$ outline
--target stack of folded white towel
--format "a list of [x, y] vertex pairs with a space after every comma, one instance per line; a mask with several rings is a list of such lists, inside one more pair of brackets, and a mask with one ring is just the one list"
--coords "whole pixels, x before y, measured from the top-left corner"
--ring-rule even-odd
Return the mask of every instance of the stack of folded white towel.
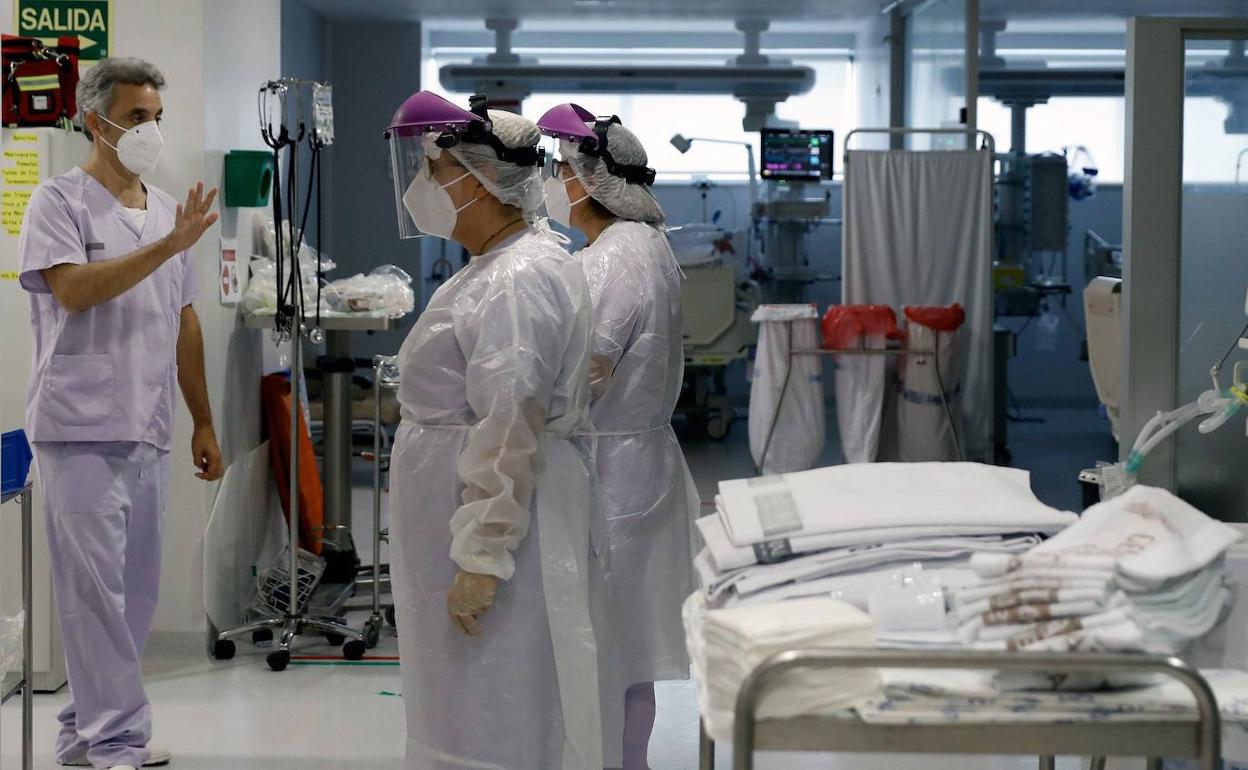
[[883, 463], [835, 466], [797, 473], [721, 482], [716, 514], [698, 520], [705, 547], [694, 561], [710, 606], [734, 606], [823, 593], [843, 576], [890, 570], [900, 565], [961, 566], [971, 554], [993, 552], [1006, 557], [1024, 552], [1077, 521], [1075, 514], [1057, 511], [1041, 503], [1032, 493], [1027, 471], [970, 463]]
[[1230, 598], [1222, 557], [1241, 535], [1236, 529], [1212, 519], [1165, 490], [1137, 486], [1121, 496], [1092, 507], [1073, 526], [1026, 553], [1013, 556], [996, 553], [977, 554], [970, 560], [980, 582], [955, 592], [955, 609], [963, 641], [977, 649], [1045, 651], [1136, 651], [1173, 655], [1214, 628], [1223, 616]]
[[[706, 611], [702, 595], [696, 594], [685, 603], [684, 618], [694, 677], [698, 684], [699, 704], [709, 736], [718, 741], [731, 741], [736, 698], [744, 681], [752, 670], [774, 654], [793, 649], [826, 648], [871, 648], [876, 643], [871, 618], [853, 606], [827, 598], [810, 598], [760, 606]], [[880, 694], [879, 675], [874, 669], [798, 669], [780, 674], [764, 692], [755, 714], [761, 719], [837, 714]]]

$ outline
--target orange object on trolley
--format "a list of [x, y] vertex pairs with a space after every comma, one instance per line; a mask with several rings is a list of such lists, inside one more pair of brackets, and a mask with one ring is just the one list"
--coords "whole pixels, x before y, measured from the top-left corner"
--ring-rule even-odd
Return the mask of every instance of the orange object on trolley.
[[[281, 374], [270, 374], [261, 378], [262, 401], [270, 444], [271, 465], [287, 523], [290, 515], [290, 442], [292, 398], [289, 378]], [[321, 539], [324, 527], [324, 500], [323, 489], [307, 423], [301, 408], [298, 415], [298, 452], [300, 548], [320, 556], [322, 549]]]

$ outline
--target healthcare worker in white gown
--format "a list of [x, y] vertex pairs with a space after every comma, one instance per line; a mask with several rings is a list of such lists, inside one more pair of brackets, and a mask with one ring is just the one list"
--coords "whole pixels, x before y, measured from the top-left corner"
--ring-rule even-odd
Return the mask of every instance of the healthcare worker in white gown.
[[[670, 421], [682, 386], [681, 273], [663, 229], [664, 213], [649, 189], [655, 177], [640, 141], [615, 118], [598, 120], [579, 106], [568, 104], [554, 108], [538, 121], [543, 133], [560, 139], [560, 158], [545, 185], [547, 212], [552, 219], [583, 232], [589, 244], [575, 255], [587, 275], [594, 314], [592, 341], [590, 430], [609, 545], [607, 597], [613, 622], [616, 665], [603, 661], [604, 714], [611, 711], [611, 699], [623, 705], [622, 757], [624, 770], [646, 770], [648, 743], [656, 714], [653, 682], [689, 676], [680, 606], [693, 589], [690, 537], [692, 522], [698, 511], [698, 495]], [[616, 735], [609, 728], [605, 734], [607, 756], [612, 758]]]
[[598, 770], [602, 765], [595, 641], [588, 605], [593, 506], [589, 453], [572, 438], [587, 415], [590, 307], [584, 275], [553, 233], [532, 223], [541, 202], [541, 137], [534, 123], [511, 113], [489, 110], [475, 100], [470, 113], [429, 92], [418, 92], [400, 108], [390, 129], [402, 230], [455, 240], [472, 256], [468, 263], [436, 291], [399, 352], [401, 423], [393, 452], [390, 507], [396, 608], [408, 725], [407, 770]]

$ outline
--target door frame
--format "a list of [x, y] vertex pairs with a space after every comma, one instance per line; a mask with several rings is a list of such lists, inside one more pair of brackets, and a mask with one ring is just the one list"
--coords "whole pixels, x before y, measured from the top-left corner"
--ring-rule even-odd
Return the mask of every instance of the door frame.
[[[1128, 20], [1125, 107], [1126, 160], [1123, 200], [1123, 404], [1121, 412], [1120, 459], [1127, 460], [1134, 438], [1157, 412], [1177, 408], [1182, 247], [1183, 123], [1185, 91], [1185, 43], [1194, 39], [1248, 39], [1248, 18], [1159, 18], [1141, 17]], [[1139, 477], [1142, 482], [1175, 491], [1177, 476], [1175, 442], [1164, 442], [1153, 450]]]

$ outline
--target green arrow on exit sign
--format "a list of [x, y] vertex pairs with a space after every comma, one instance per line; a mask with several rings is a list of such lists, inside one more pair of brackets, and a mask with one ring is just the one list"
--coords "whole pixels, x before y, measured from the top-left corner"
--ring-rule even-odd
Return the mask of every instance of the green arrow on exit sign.
[[57, 37], [73, 36], [78, 38], [81, 49], [80, 60], [85, 61], [95, 61], [108, 56], [111, 42], [111, 0], [17, 0], [15, 7], [17, 34], [24, 36], [41, 38], [46, 44], [55, 45]]

